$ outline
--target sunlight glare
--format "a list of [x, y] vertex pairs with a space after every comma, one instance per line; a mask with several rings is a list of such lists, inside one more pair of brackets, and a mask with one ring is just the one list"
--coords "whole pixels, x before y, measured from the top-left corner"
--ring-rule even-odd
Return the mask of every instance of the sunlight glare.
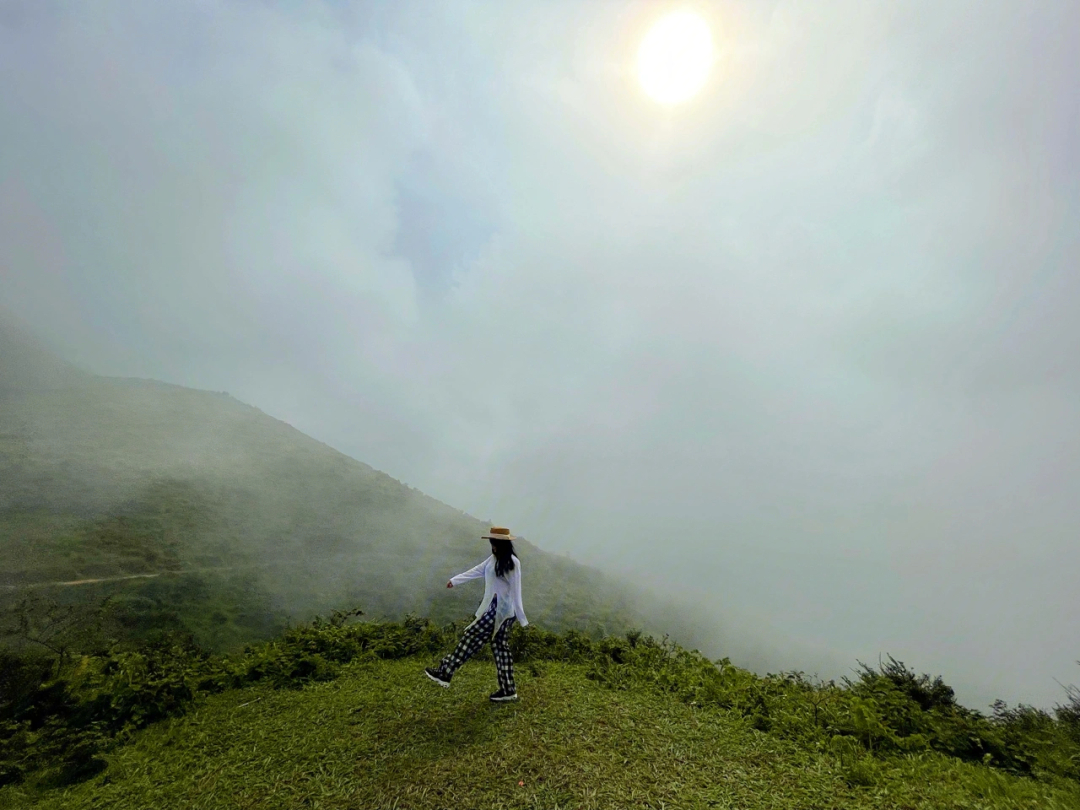
[[638, 76], [643, 90], [656, 101], [669, 106], [689, 100], [702, 88], [714, 61], [714, 47], [708, 24], [698, 15], [691, 12], [675, 12], [662, 17], [645, 36], [638, 53]]

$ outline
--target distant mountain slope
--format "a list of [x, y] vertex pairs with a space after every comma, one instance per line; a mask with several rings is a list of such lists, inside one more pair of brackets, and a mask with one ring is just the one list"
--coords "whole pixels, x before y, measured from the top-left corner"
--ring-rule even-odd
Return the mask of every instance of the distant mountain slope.
[[[10, 606], [27, 584], [154, 572], [176, 572], [176, 576], [74, 588], [35, 589], [32, 593], [70, 602], [90, 602], [111, 594], [127, 611], [131, 626], [186, 626], [217, 647], [267, 634], [287, 616], [300, 618], [332, 608], [361, 606], [372, 615], [396, 616], [415, 611], [442, 621], [469, 614], [479, 599], [478, 589], [445, 590], [447, 576], [479, 562], [487, 552], [483, 523], [309, 437], [294, 428], [222, 393], [194, 390], [154, 381], [98, 377], [71, 367], [14, 329], [0, 330], [0, 570], [1, 598]], [[613, 631], [633, 625], [690, 639], [673, 614], [600, 573], [521, 541], [518, 545], [523, 564], [529, 619], [548, 626]]]
[[38, 339], [0, 312], [0, 393], [12, 390], [44, 390], [69, 385], [86, 379], [89, 375], [52, 354]]

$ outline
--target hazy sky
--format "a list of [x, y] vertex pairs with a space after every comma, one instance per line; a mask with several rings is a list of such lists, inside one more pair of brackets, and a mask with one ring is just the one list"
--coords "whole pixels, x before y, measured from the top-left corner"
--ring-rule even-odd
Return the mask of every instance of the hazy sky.
[[888, 653], [948, 681], [977, 708], [997, 697], [1048, 705], [1065, 697], [1055, 680], [1080, 682], [1080, 208], [1080, 4], [1073, 2], [688, 2], [711, 19], [721, 61], [702, 94], [672, 111], [645, 98], [632, 71], [635, 48], [666, 2], [275, 2], [271, 0], [0, 0], [0, 304], [35, 322], [65, 356], [92, 370], [225, 391], [454, 506], [509, 526], [542, 547], [699, 597], [701, 608], [791, 644], [791, 667], [831, 657], [841, 668]]

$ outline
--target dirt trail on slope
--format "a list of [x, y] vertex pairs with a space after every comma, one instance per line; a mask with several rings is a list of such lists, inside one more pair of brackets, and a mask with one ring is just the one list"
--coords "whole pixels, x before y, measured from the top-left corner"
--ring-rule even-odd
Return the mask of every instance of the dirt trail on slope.
[[0, 589], [8, 591], [28, 590], [53, 587], [68, 587], [145, 578], [146, 579], [172, 575], [179, 576], [198, 573], [228, 571], [277, 565], [296, 565], [296, 562], [282, 561], [281, 562], [261, 563], [245, 565], [216, 567], [157, 572], [98, 578], [93, 578], [65, 581], [59, 581], [32, 583], [21, 585], [0, 585]]

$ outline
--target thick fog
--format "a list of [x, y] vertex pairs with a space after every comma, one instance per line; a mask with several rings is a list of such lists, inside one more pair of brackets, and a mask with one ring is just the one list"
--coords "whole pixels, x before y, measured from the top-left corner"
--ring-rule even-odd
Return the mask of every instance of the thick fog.
[[943, 674], [965, 703], [983, 709], [995, 696], [1047, 706], [1065, 697], [1058, 683], [1080, 681], [1080, 408], [1080, 6], [1074, 2], [700, 2], [720, 52], [706, 89], [680, 108], [661, 108], [642, 94], [632, 67], [638, 42], [665, 5], [651, 2], [361, 2], [0, 0], [0, 304], [34, 324], [63, 356], [96, 373], [146, 377], [228, 393], [451, 505], [510, 527], [543, 548], [640, 579], [757, 638], [793, 667], [834, 675], [889, 652], [920, 671]]

